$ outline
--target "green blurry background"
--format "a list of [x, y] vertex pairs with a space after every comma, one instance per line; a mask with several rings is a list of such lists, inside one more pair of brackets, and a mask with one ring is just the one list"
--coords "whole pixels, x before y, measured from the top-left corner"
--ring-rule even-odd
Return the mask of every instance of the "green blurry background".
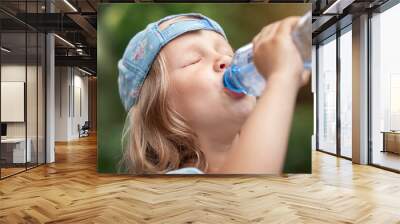
[[[119, 98], [117, 80], [118, 75], [117, 62], [123, 54], [125, 48], [132, 36], [143, 29], [149, 23], [171, 14], [194, 12], [201, 13], [217, 21], [224, 29], [233, 48], [237, 48], [251, 41], [254, 36], [266, 25], [277, 20], [294, 15], [300, 16], [311, 9], [311, 4], [297, 4], [293, 3], [285, 4], [246, 3], [242, 4], [226, 3], [175, 3], [171, 4], [141, 3], [115, 4], [101, 4], [98, 13], [98, 36], [97, 43], [98, 55], [97, 59], [98, 77], [98, 131], [97, 135], [98, 149], [98, 172], [105, 173], [115, 173], [122, 152], [121, 143], [121, 134], [126, 114]], [[310, 85], [301, 90], [297, 102], [292, 128], [287, 157], [284, 169], [285, 173], [311, 173], [311, 137], [313, 130], [313, 105]]]

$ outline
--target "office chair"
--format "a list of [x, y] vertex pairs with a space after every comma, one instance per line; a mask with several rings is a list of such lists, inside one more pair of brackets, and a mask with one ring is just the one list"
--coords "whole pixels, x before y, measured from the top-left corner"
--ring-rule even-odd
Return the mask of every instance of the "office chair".
[[85, 137], [89, 136], [89, 130], [90, 128], [89, 121], [85, 121], [84, 125], [81, 128], [79, 124], [78, 126], [79, 134], [79, 138], [81, 137]]

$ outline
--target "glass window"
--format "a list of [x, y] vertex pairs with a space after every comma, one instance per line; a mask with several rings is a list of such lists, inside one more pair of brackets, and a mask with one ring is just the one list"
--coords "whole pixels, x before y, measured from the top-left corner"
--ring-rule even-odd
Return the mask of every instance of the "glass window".
[[372, 53], [371, 57], [372, 61], [371, 88], [371, 118], [372, 122], [371, 126], [372, 142], [372, 163], [378, 165], [397, 170], [400, 170], [400, 76], [400, 67], [399, 58], [400, 46], [399, 42], [400, 38], [400, 30], [395, 28], [400, 20], [400, 3], [384, 12], [373, 16], [371, 20], [372, 32]]
[[340, 144], [341, 144], [340, 148], [341, 156], [344, 156], [350, 158], [352, 157], [352, 34], [351, 29], [340, 36], [340, 42], [340, 123]]
[[332, 153], [336, 153], [336, 40], [334, 35], [331, 41], [320, 45], [318, 49], [318, 88], [317, 92], [318, 98], [318, 105], [317, 103], [318, 111], [318, 149], [324, 151]]

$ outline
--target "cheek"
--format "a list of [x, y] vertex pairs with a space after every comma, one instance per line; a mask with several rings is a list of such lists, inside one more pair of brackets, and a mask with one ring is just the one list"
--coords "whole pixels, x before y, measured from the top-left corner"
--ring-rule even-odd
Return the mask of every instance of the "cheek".
[[170, 82], [171, 89], [170, 94], [174, 107], [179, 112], [184, 116], [189, 119], [197, 114], [201, 112], [204, 116], [205, 109], [211, 106], [215, 106], [222, 103], [221, 102], [220, 92], [222, 87], [222, 83], [218, 77], [210, 75], [214, 73], [208, 73], [206, 71], [202, 72], [195, 72], [188, 74], [172, 74]]
[[255, 97], [247, 96], [239, 100], [232, 99], [225, 94], [223, 90], [222, 78], [211, 72], [205, 72], [203, 73], [177, 74], [171, 74], [169, 96], [173, 108], [193, 127], [208, 127], [217, 124], [223, 124], [228, 123], [237, 125], [241, 125], [246, 119], [254, 108], [256, 101]]
[[212, 86], [212, 80], [211, 80], [205, 76], [201, 76], [201, 74], [197, 75], [199, 76], [194, 75], [190, 77], [175, 80], [175, 84], [178, 95], [179, 94], [183, 97], [188, 98], [193, 97], [197, 99], [202, 96], [206, 93], [213, 89]]

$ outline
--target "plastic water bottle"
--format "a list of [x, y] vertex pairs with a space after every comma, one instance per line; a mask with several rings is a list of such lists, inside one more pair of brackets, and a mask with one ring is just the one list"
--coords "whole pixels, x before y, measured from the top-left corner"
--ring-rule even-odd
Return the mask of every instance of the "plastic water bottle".
[[[253, 62], [253, 45], [250, 43], [238, 49], [235, 53], [231, 66], [226, 69], [223, 78], [224, 87], [231, 91], [238, 93], [243, 93], [248, 95], [257, 96], [261, 95], [262, 92], [265, 87], [265, 79], [257, 70]], [[311, 22], [312, 16], [310, 11], [301, 17], [296, 28], [292, 33], [292, 38], [303, 60], [305, 70], [306, 69], [311, 70]]]

